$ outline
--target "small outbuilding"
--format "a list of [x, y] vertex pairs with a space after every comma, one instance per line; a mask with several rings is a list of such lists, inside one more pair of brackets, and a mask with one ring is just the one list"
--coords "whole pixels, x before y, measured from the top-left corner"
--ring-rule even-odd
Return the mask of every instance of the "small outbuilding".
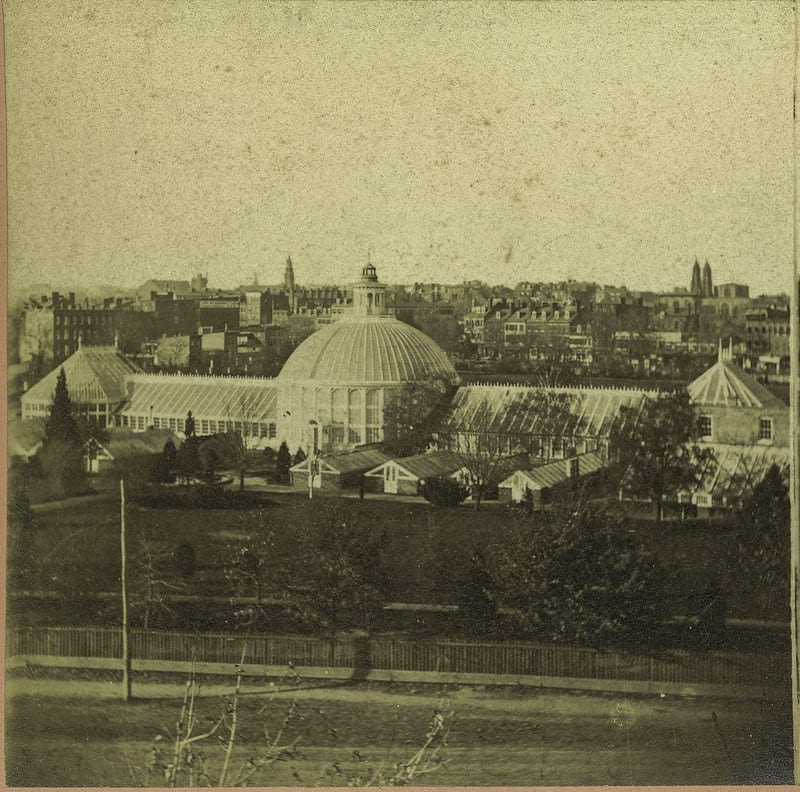
[[448, 477], [457, 479], [466, 484], [469, 479], [469, 473], [461, 457], [456, 453], [446, 450], [437, 450], [414, 456], [388, 460], [365, 473], [365, 487], [367, 491], [391, 494], [418, 495], [426, 479]]
[[151, 458], [162, 452], [167, 442], [171, 440], [177, 450], [181, 443], [180, 438], [170, 430], [149, 429], [144, 432], [135, 432], [129, 428], [114, 428], [107, 430], [105, 439], [101, 440], [94, 438], [89, 439], [84, 446], [84, 460], [87, 472], [92, 473], [104, 472], [116, 464], [125, 463], [129, 464]]
[[8, 423], [8, 455], [11, 460], [20, 460], [27, 463], [33, 458], [42, 445], [45, 433], [45, 418], [34, 418], [27, 420], [14, 420]]
[[290, 479], [292, 486], [308, 488], [309, 468], [313, 470], [313, 485], [315, 489], [334, 490], [355, 489], [361, 486], [365, 472], [389, 460], [390, 456], [379, 449], [374, 447], [341, 452], [317, 457], [313, 460], [309, 457], [296, 464], [290, 468]]
[[583, 485], [602, 474], [604, 467], [603, 459], [599, 454], [593, 452], [552, 462], [530, 469], [518, 469], [498, 485], [500, 501], [521, 503], [530, 496], [532, 507], [536, 512], [546, 507], [556, 492], [568, 490], [579, 482]]

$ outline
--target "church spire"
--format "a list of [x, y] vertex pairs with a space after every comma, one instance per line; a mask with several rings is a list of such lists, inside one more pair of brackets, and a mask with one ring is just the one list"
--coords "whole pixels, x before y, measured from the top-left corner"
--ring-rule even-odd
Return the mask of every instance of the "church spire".
[[287, 256], [284, 278], [284, 288], [287, 293], [293, 293], [295, 289], [295, 278], [293, 270], [293, 265], [290, 256]]
[[694, 264], [692, 268], [691, 282], [690, 289], [690, 293], [694, 295], [700, 295], [702, 292], [702, 287], [700, 266], [697, 257], [695, 256]]
[[702, 270], [702, 297], [713, 297], [713, 288], [711, 267], [707, 259]]

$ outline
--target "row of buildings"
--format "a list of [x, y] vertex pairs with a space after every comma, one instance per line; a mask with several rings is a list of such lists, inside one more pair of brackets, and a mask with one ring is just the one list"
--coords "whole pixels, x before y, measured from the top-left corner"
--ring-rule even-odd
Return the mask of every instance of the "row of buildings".
[[[388, 289], [387, 305], [396, 317], [428, 334], [456, 361], [480, 359], [491, 367], [499, 361], [528, 365], [543, 360], [566, 361], [576, 373], [609, 375], [690, 377], [713, 359], [718, 337], [733, 338], [736, 358], [745, 368], [776, 376], [787, 370], [789, 339], [788, 301], [778, 299], [751, 299], [746, 285], [733, 283], [713, 284], [709, 262], [702, 269], [695, 259], [689, 288], [665, 293], [645, 292], [574, 281], [552, 284], [522, 282], [512, 289], [472, 281], [457, 285], [423, 284]], [[132, 296], [107, 298], [96, 304], [57, 292], [28, 300], [21, 309], [18, 349], [21, 363], [37, 359], [45, 370], [70, 356], [80, 346], [116, 345], [124, 354], [137, 357], [143, 369], [272, 376], [294, 346], [316, 328], [342, 320], [352, 302], [352, 292], [344, 286], [301, 287], [296, 284], [292, 261], [288, 258], [282, 283], [262, 288], [256, 282], [227, 291], [209, 290], [207, 278], [146, 281]]]
[[[179, 435], [191, 410], [199, 435], [236, 431], [250, 448], [276, 448], [284, 441], [292, 448], [303, 448], [313, 460], [328, 460], [375, 447], [383, 441], [385, 406], [407, 382], [438, 383], [444, 391], [453, 391], [448, 431], [463, 454], [490, 437], [494, 448], [509, 458], [527, 460], [520, 471], [523, 477], [546, 465], [562, 460], [561, 472], [572, 459], [609, 461], [614, 428], [621, 414], [634, 415], [644, 399], [656, 395], [642, 388], [606, 388], [511, 385], [464, 385], [444, 350], [422, 332], [397, 318], [389, 305], [387, 286], [379, 282], [374, 266], [368, 265], [352, 288], [352, 302], [336, 322], [323, 325], [298, 346], [275, 378], [143, 373], [115, 347], [80, 346], [63, 364], [73, 402], [92, 422], [133, 432], [169, 431]], [[689, 385], [689, 395], [701, 414], [706, 433], [702, 441], [714, 449], [721, 466], [708, 471], [708, 507], [733, 507], [771, 463], [788, 463], [788, 406], [733, 362], [731, 346], [718, 345], [718, 360]], [[55, 387], [57, 368], [21, 396], [22, 419], [41, 421], [47, 415]], [[373, 471], [387, 489], [403, 478], [396, 465]], [[569, 409], [549, 412], [543, 406], [542, 394], [565, 400]], [[743, 470], [749, 470], [749, 484], [741, 479]], [[518, 494], [521, 484], [506, 487]]]

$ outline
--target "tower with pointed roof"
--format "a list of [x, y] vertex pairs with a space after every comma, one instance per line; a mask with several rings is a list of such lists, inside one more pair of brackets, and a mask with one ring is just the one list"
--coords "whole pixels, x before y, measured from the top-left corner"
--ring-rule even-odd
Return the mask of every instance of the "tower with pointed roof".
[[694, 262], [692, 269], [690, 293], [698, 296], [702, 294], [702, 287], [700, 266], [696, 256]]
[[289, 299], [289, 307], [290, 313], [296, 313], [296, 304], [295, 279], [291, 257], [287, 256], [284, 278], [284, 291]]
[[702, 269], [702, 297], [713, 297], [713, 288], [711, 267], [707, 259]]

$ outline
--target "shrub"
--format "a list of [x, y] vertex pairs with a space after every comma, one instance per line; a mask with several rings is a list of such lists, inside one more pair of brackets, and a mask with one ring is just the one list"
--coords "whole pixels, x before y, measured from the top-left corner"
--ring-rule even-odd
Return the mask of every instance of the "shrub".
[[426, 480], [421, 489], [421, 494], [433, 505], [437, 507], [444, 508], [457, 506], [466, 499], [469, 494], [469, 489], [465, 487], [458, 481], [449, 477], [438, 477]]

